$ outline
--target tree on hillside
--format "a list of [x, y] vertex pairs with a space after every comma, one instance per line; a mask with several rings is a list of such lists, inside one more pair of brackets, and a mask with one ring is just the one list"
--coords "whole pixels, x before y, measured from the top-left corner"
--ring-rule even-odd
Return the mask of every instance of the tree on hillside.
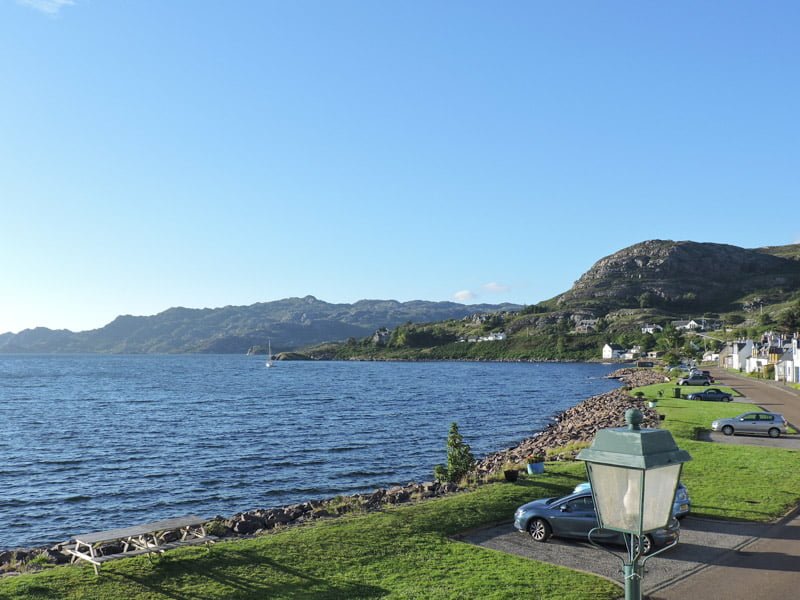
[[675, 329], [671, 324], [668, 324], [659, 335], [658, 343], [662, 350], [677, 352], [678, 348], [683, 344], [684, 338], [683, 333], [679, 330]]

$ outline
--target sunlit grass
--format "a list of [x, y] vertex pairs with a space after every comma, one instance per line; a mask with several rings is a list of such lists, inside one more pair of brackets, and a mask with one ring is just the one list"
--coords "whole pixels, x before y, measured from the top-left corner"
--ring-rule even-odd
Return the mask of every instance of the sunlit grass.
[[770, 521], [783, 515], [800, 501], [800, 451], [778, 448], [697, 441], [700, 433], [709, 431], [713, 419], [733, 417], [756, 407], [735, 403], [695, 401], [658, 397], [658, 392], [666, 386], [671, 390], [673, 384], [658, 384], [634, 389], [633, 393], [641, 390], [647, 399], [658, 399], [658, 412], [666, 416], [662, 426], [671, 431], [679, 446], [689, 452], [694, 459], [685, 465], [682, 478], [688, 489], [693, 503], [692, 510], [695, 515], [738, 520]]
[[125, 598], [417, 598], [476, 598], [609, 599], [619, 596], [619, 588], [605, 579], [455, 541], [449, 536], [492, 522], [510, 522], [515, 507], [533, 498], [565, 493], [585, 478], [582, 464], [547, 465], [550, 472], [512, 484], [499, 483], [482, 487], [476, 491], [371, 514], [319, 522], [248, 540], [220, 542], [208, 553], [199, 549], [174, 550], [156, 566], [143, 557], [107, 563], [97, 579], [90, 567], [59, 567], [46, 572], [0, 581], [0, 598], [95, 598], [99, 600]]

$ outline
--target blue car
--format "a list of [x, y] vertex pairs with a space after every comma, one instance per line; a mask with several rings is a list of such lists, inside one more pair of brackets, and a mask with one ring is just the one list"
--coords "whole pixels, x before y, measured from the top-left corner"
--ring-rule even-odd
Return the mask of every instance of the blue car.
[[[529, 533], [534, 541], [545, 542], [552, 536], [579, 539], [588, 542], [588, 533], [597, 526], [597, 519], [591, 491], [585, 491], [561, 497], [539, 499], [523, 505], [516, 510], [514, 517], [514, 527], [520, 531]], [[678, 540], [680, 526], [677, 519], [672, 519], [667, 527], [646, 534], [643, 538], [642, 553], [646, 555], [656, 548], [666, 546]], [[625, 545], [624, 535], [619, 532], [601, 528], [592, 535], [592, 541]]]
[[709, 388], [700, 392], [691, 393], [687, 395], [687, 399], [692, 400], [717, 401], [730, 402], [733, 398], [732, 394], [723, 391], [717, 388]]
[[[690, 513], [691, 501], [687, 489], [683, 483], [679, 481], [676, 490], [673, 507], [673, 516], [679, 519], [681, 519]], [[573, 493], [584, 492], [591, 492], [591, 487], [589, 482], [583, 482], [585, 483], [578, 484], [573, 491]]]

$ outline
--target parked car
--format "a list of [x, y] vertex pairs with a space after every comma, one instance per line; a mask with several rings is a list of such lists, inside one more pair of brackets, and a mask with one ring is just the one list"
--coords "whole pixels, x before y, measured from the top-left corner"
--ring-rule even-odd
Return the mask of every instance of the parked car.
[[678, 380], [678, 385], [710, 385], [711, 382], [708, 376], [704, 375], [699, 375], [695, 374], [688, 377], [682, 378]]
[[784, 416], [778, 413], [764, 412], [748, 412], [732, 418], [720, 419], [714, 420], [711, 425], [712, 431], [721, 431], [726, 435], [732, 435], [736, 433], [761, 434], [767, 434], [771, 437], [776, 438], [787, 432], [787, 422]]
[[[588, 541], [588, 533], [597, 526], [597, 517], [591, 492], [585, 491], [560, 497], [538, 499], [521, 506], [514, 513], [514, 525], [519, 531], [529, 533], [535, 542], [545, 542], [552, 536], [577, 539]], [[645, 535], [643, 540], [642, 553], [647, 555], [656, 548], [668, 545], [678, 539], [680, 527], [678, 520], [673, 518], [666, 528], [656, 530]], [[594, 533], [592, 537], [594, 541], [624, 545], [624, 535], [613, 530], [602, 529]]]
[[700, 373], [707, 377], [711, 383], [715, 383], [715, 379], [708, 370], [704, 370]]
[[[691, 501], [686, 487], [682, 482], [678, 482], [674, 499], [673, 508], [673, 516], [680, 519], [686, 516], [690, 513]], [[584, 482], [577, 485], [572, 493], [591, 492], [591, 486], [590, 482]]]
[[730, 402], [733, 398], [732, 394], [723, 391], [717, 388], [708, 388], [708, 389], [698, 392], [688, 394], [686, 399], [692, 400], [719, 401]]

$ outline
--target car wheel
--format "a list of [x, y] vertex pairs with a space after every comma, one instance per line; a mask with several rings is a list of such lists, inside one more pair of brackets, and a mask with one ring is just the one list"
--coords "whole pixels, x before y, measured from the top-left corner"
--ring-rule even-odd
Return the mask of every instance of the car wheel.
[[729, 425], [727, 425], [722, 428], [722, 433], [727, 436], [733, 435], [734, 431], [733, 427]]
[[[642, 535], [642, 555], [649, 555], [652, 551], [654, 547], [653, 541], [650, 535]], [[634, 539], [634, 550], [636, 551], [638, 548], [638, 540]]]
[[727, 402], [731, 402], [732, 401], [732, 397], [728, 396], [730, 397], [725, 398], [726, 403]]
[[545, 542], [552, 536], [552, 530], [549, 524], [544, 519], [536, 518], [531, 521], [528, 527], [528, 531], [533, 539], [538, 542]]
[[770, 428], [768, 433], [771, 438], [778, 438], [780, 435], [780, 430], [777, 428]]

